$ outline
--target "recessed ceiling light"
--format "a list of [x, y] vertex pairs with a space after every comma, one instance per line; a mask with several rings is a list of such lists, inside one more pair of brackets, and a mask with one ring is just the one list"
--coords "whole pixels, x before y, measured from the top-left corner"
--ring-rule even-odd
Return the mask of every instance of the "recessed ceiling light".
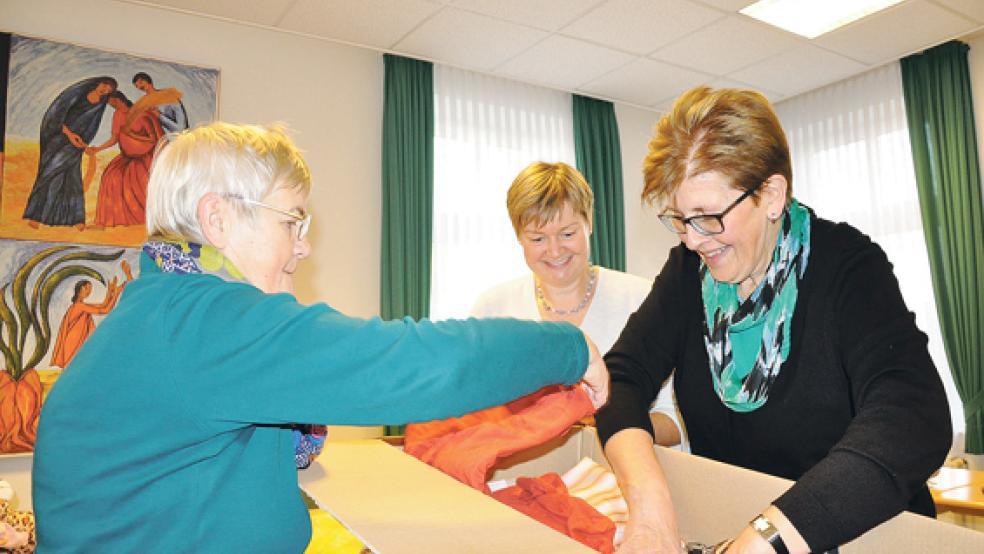
[[760, 0], [740, 10], [741, 13], [769, 24], [811, 39], [903, 1], [904, 0]]

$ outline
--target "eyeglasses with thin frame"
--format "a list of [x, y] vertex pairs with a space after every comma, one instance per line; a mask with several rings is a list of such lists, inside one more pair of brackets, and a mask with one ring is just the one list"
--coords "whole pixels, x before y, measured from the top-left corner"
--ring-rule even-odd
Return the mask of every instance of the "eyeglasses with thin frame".
[[666, 228], [677, 234], [685, 234], [687, 224], [699, 234], [705, 236], [720, 234], [725, 230], [723, 219], [725, 215], [760, 188], [763, 183], [759, 183], [758, 185], [746, 191], [721, 212], [714, 214], [700, 214], [685, 218], [674, 214], [662, 214], [658, 216]]
[[230, 195], [228, 197], [237, 199], [247, 204], [254, 205], [260, 207], [265, 208], [289, 217], [293, 219], [297, 230], [296, 238], [300, 240], [304, 238], [308, 232], [312, 217], [312, 214], [300, 214], [284, 210], [259, 201], [252, 200], [238, 195]]

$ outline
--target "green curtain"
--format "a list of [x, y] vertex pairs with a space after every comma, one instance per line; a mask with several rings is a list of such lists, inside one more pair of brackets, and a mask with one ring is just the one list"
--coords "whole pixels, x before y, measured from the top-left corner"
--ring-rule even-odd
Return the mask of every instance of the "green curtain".
[[933, 285], [946, 353], [964, 407], [966, 420], [966, 452], [974, 454], [984, 453], [984, 290], [984, 219], [982, 215], [981, 186], [967, 55], [969, 47], [958, 41], [953, 41], [901, 60], [905, 103], [926, 241], [929, 254]]
[[574, 137], [577, 167], [591, 186], [595, 200], [591, 253], [592, 263], [624, 272], [626, 267], [622, 165], [619, 132], [612, 102], [573, 95], [573, 108]]
[[[382, 234], [381, 257], [381, 302], [380, 311], [382, 319], [394, 319], [408, 316], [418, 319], [429, 316], [434, 162], [433, 147], [434, 137], [433, 72], [431, 63], [385, 54], [384, 59], [385, 71], [382, 156]], [[386, 426], [386, 435], [402, 434], [403, 428], [399, 426]]]

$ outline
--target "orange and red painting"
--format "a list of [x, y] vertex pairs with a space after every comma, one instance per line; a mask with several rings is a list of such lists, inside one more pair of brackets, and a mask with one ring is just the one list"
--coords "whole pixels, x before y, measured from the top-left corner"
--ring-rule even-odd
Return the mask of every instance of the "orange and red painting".
[[218, 71], [19, 35], [0, 33], [0, 126], [0, 348], [0, 454], [33, 450], [40, 410], [44, 398], [104, 316], [113, 309], [138, 268], [139, 246], [145, 239], [145, 212], [148, 175], [157, 146], [166, 135], [217, 118]]
[[3, 150], [3, 177], [0, 183], [0, 237], [28, 240], [135, 246], [143, 242], [147, 179], [157, 143], [167, 134], [217, 118], [218, 71], [7, 33], [0, 45], [6, 45], [7, 74], [3, 86], [6, 98]]

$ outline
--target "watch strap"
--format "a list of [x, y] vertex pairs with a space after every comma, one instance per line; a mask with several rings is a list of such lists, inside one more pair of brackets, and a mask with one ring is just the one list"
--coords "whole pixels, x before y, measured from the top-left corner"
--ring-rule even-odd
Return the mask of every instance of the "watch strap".
[[790, 554], [778, 530], [765, 515], [761, 514], [750, 522], [750, 526], [771, 545], [777, 554]]

